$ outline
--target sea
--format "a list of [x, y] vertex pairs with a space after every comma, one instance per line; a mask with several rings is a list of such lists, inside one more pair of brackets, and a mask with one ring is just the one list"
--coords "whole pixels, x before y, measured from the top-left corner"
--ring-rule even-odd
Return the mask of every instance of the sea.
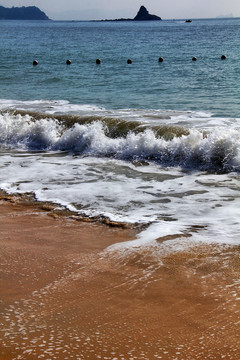
[[[104, 219], [132, 226], [140, 226], [141, 230], [132, 246], [139, 247], [157, 244], [157, 240], [176, 236], [180, 238], [189, 235], [192, 242], [222, 244], [239, 247], [240, 238], [240, 18], [222, 19], [197, 19], [188, 24], [183, 20], [166, 20], [154, 22], [68, 21], [0, 21], [0, 188], [10, 194], [31, 193], [37, 201], [51, 202], [57, 207], [71, 210], [78, 215], [100, 220]], [[96, 65], [96, 59], [100, 59], [102, 63]], [[34, 60], [38, 61], [37, 66], [32, 65]], [[66, 60], [72, 60], [68, 66]]]

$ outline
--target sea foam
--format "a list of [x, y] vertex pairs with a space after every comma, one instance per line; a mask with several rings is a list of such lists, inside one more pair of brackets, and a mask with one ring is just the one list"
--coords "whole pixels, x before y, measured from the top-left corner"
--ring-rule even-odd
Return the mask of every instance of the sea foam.
[[[90, 116], [86, 122], [86, 117], [79, 116], [70, 126], [67, 120], [61, 121], [52, 117], [35, 118], [28, 114], [24, 115], [6, 112], [0, 113], [0, 139], [1, 147], [8, 147], [13, 149], [37, 151], [65, 151], [84, 156], [109, 157], [129, 161], [146, 161], [155, 162], [164, 167], [180, 167], [184, 169], [193, 169], [209, 171], [228, 172], [240, 170], [240, 130], [236, 128], [217, 127], [210, 130], [178, 127], [181, 131], [177, 133], [176, 126], [164, 124], [152, 126], [145, 124], [143, 128], [136, 122], [114, 119], [107, 121], [103, 116], [102, 120]], [[112, 132], [112, 128], [117, 127], [117, 131]]]

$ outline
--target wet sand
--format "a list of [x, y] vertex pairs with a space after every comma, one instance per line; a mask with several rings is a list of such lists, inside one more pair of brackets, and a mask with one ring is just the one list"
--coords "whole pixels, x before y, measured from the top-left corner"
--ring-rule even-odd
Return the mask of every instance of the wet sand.
[[186, 236], [184, 242], [189, 241], [190, 246], [174, 251], [168, 251], [163, 238], [158, 240], [159, 252], [154, 248], [139, 248], [122, 250], [107, 248], [113, 244], [130, 240], [136, 238], [137, 230], [113, 227], [102, 224], [77, 221], [68, 216], [59, 216], [35, 204], [27, 204], [10, 197], [1, 196], [0, 205], [0, 283], [1, 329], [0, 360], [29, 359], [55, 359], [60, 360], [75, 359], [147, 360], [158, 359], [174, 360], [197, 359], [240, 359], [240, 353], [240, 270], [239, 247], [225, 247], [213, 245], [201, 245], [191, 244], [191, 238]]

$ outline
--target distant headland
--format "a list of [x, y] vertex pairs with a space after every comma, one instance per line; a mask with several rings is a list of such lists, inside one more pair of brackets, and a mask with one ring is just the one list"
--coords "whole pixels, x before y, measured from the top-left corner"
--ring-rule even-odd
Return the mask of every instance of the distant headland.
[[137, 14], [133, 19], [129, 18], [112, 19], [108, 19], [102, 20], [100, 21], [157, 21], [162, 20], [161, 17], [157, 16], [158, 15], [153, 15], [149, 14], [148, 10], [143, 6], [141, 6]]
[[6, 8], [2, 6], [0, 6], [0, 20], [50, 20], [46, 14], [38, 8], [34, 6], [24, 7], [18, 7]]

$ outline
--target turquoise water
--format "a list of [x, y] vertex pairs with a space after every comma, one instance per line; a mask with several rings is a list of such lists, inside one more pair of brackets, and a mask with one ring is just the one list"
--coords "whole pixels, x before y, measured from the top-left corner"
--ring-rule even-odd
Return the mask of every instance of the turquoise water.
[[[57, 100], [63, 99], [75, 104], [92, 104], [110, 109], [129, 108], [208, 111], [219, 116], [240, 116], [240, 68], [239, 64], [240, 52], [239, 42], [240, 34], [240, 19], [196, 20], [188, 24], [183, 21], [172, 21], [133, 23], [91, 22], [76, 22], [0, 21], [0, 98], [24, 100], [40, 99]], [[102, 64], [96, 67], [95, 58], [101, 58]], [[35, 67], [31, 66], [34, 58], [40, 63]], [[224, 62], [220, 58], [222, 53], [228, 57]], [[127, 65], [127, 58], [132, 58], [133, 64]], [[66, 66], [66, 59], [71, 59], [72, 65]], [[164, 58], [164, 63], [157, 63], [160, 56]], [[197, 62], [192, 61], [193, 56], [197, 56]]]
[[[130, 226], [138, 225], [139, 232], [135, 240], [116, 243], [99, 253], [76, 253], [70, 267], [68, 262], [57, 280], [44, 286], [45, 280], [53, 277], [36, 264], [36, 272], [29, 268], [27, 258], [23, 259], [23, 271], [15, 276], [19, 281], [17, 290], [22, 288], [22, 275], [41, 280], [40, 290], [28, 294], [6, 308], [3, 320], [2, 347], [6, 347], [6, 354], [15, 349], [11, 360], [56, 359], [140, 359], [151, 360], [155, 358], [176, 360], [189, 359], [219, 359], [222, 353], [229, 359], [237, 359], [237, 348], [232, 341], [223, 343], [224, 335], [228, 341], [237, 322], [238, 281], [236, 269], [239, 253], [240, 213], [240, 19], [221, 20], [195, 20], [189, 24], [182, 21], [165, 21], [154, 23], [62, 22], [0, 21], [0, 188], [9, 193], [31, 193], [37, 201], [51, 202], [56, 209], [70, 209], [76, 216], [109, 223], [109, 219]], [[81, 334], [74, 313], [75, 307], [82, 298], [81, 290], [76, 300], [72, 301], [70, 282], [81, 279], [96, 282], [99, 273], [106, 274], [106, 288], [99, 286], [96, 295], [102, 304], [101, 294], [103, 290], [110, 305], [109, 293], [129, 285], [130, 292], [136, 296], [137, 313], [143, 315], [138, 332], [128, 331], [109, 348], [106, 339], [110, 327], [114, 334], [128, 330], [128, 320], [124, 317], [119, 324], [119, 314], [114, 324], [108, 321], [108, 312], [104, 310], [106, 323], [98, 326], [98, 316], [93, 317]], [[166, 311], [171, 311], [176, 302], [177, 323], [185, 318], [191, 328], [200, 327], [199, 347], [196, 338], [189, 342], [185, 341], [183, 332], [176, 337], [176, 331], [166, 332], [167, 336], [159, 341], [158, 329], [153, 325], [149, 342], [145, 337], [148, 323], [144, 321], [148, 313], [141, 304], [148, 293], [151, 304], [165, 304]], [[199, 278], [204, 302], [193, 301], [188, 314], [181, 310], [181, 293], [167, 305], [168, 298], [154, 280], [168, 279], [170, 272], [173, 280], [175, 272], [180, 272], [175, 288], [184, 290], [192, 280], [194, 289]], [[73, 307], [68, 318], [60, 306], [52, 312], [48, 300], [53, 298], [61, 289]], [[199, 321], [193, 322], [194, 306], [198, 315], [202, 309], [210, 316], [208, 329]], [[4, 257], [1, 265], [7, 269], [12, 267], [12, 275], [22, 253], [7, 253], [13, 264], [7, 264]], [[220, 314], [220, 309], [230, 308], [228, 322]], [[44, 247], [47, 236], [39, 244], [43, 260], [47, 251]], [[3, 233], [3, 257], [8, 248], [7, 235]], [[208, 260], [205, 244], [214, 244]], [[216, 326], [210, 323], [214, 317], [214, 303], [217, 310]], [[110, 277], [107, 265], [116, 264]], [[121, 306], [134, 307], [125, 299]], [[33, 229], [33, 235], [37, 242], [39, 238], [37, 231]], [[185, 296], [183, 309], [187, 308], [188, 295]], [[30, 246], [29, 257], [37, 255]], [[115, 300], [110, 311], [119, 308]], [[100, 67], [94, 62], [99, 57], [102, 61]], [[114, 286], [116, 275], [122, 282]], [[181, 252], [189, 249], [190, 258]], [[161, 55], [164, 59], [163, 64], [157, 61]], [[127, 64], [127, 58], [132, 58], [132, 65]], [[64, 334], [59, 321], [66, 327]], [[37, 67], [32, 64], [34, 59], [38, 60]], [[66, 59], [71, 59], [71, 65], [66, 65]], [[221, 60], [222, 53], [226, 55], [226, 60]], [[0, 300], [1, 307], [5, 307], [5, 302]], [[216, 261], [222, 261], [217, 268]]]
[[[239, 245], [240, 223], [239, 173], [240, 168], [240, 19], [212, 20], [195, 20], [191, 23], [172, 21], [134, 23], [96, 22], [62, 22], [0, 21], [0, 188], [10, 193], [22, 193], [31, 192], [37, 200], [53, 202], [85, 216], [111, 219], [116, 221], [149, 225], [139, 236], [139, 248], [148, 244], [158, 247], [156, 239], [164, 235], [189, 234], [192, 241], [209, 241]], [[162, 63], [157, 62], [160, 55], [165, 59]], [[96, 65], [96, 58], [101, 58], [101, 65]], [[226, 60], [221, 60], [221, 54], [226, 54]], [[127, 58], [132, 58], [132, 64], [127, 64]], [[34, 59], [38, 60], [37, 67], [32, 64]], [[71, 59], [71, 65], [66, 65], [66, 59]], [[192, 61], [193, 56], [197, 56], [197, 61]]]

